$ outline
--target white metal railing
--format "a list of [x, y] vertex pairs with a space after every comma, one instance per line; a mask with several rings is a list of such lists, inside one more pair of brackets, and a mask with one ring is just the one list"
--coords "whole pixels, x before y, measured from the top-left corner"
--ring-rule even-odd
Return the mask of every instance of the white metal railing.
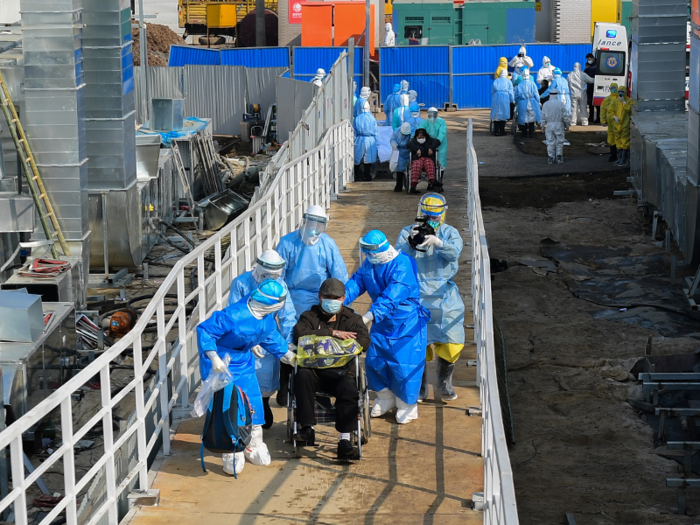
[[[147, 460], [161, 440], [165, 455], [170, 451], [170, 414], [176, 404], [187, 409], [189, 396], [199, 382], [196, 333], [196, 324], [224, 306], [232, 278], [251, 267], [257, 256], [265, 250], [274, 248], [281, 237], [298, 227], [304, 210], [311, 205], [330, 206], [331, 196], [340, 192], [353, 173], [353, 131], [350, 122], [344, 120], [327, 129], [319, 146], [282, 166], [264, 193], [244, 214], [178, 261], [150, 302], [132, 331], [69, 381], [0, 434], [0, 449], [10, 446], [12, 489], [0, 502], [0, 512], [14, 504], [15, 523], [27, 525], [27, 490], [40, 476], [62, 472], [64, 497], [40, 523], [48, 524], [65, 511], [68, 525], [78, 525], [78, 494], [83, 495], [97, 476], [103, 476], [106, 495], [101, 502], [94, 503], [89, 516], [82, 516], [81, 523], [95, 524], [104, 516], [110, 524], [118, 524], [118, 499], [131, 487], [148, 488]], [[22, 447], [22, 434], [51, 414], [60, 430], [62, 444], [30, 475], [25, 475]], [[74, 445], [101, 424], [105, 452], [86, 470], [77, 467]], [[98, 376], [100, 401], [92, 414], [81, 413], [81, 427], [74, 428], [73, 396], [94, 387]], [[122, 477], [115, 469], [115, 454], [136, 435], [135, 461]], [[123, 388], [115, 388], [111, 381], [112, 365], [121, 365], [133, 353], [133, 376]], [[136, 412], [126, 427], [117, 432], [113, 431], [113, 414], [119, 403], [130, 403]], [[145, 332], [155, 328], [157, 339], [152, 349], [144, 348], [142, 337]], [[190, 277], [193, 264], [197, 284], [187, 293], [186, 279]], [[166, 304], [171, 307], [174, 296], [177, 304], [175, 311], [166, 314]]]
[[467, 133], [468, 212], [472, 243], [472, 300], [475, 341], [477, 346], [478, 366], [477, 375], [480, 388], [480, 398], [482, 410], [482, 455], [484, 462], [484, 509], [483, 524], [488, 525], [515, 525], [519, 523], [512, 470], [502, 416], [495, 356], [490, 265], [488, 246], [481, 209], [479, 190], [478, 162], [473, 144], [473, 123], [470, 117]]

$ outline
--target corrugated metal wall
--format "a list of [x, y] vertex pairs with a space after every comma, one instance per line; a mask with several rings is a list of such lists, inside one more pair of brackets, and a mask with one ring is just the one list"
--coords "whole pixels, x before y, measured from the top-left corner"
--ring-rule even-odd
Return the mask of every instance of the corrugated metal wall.
[[221, 51], [221, 65], [236, 66], [244, 66], [250, 68], [273, 68], [282, 67], [286, 68], [290, 67], [290, 51], [288, 47], [267, 47], [263, 48], [250, 48], [228, 49]]
[[268, 68], [246, 68], [246, 103], [256, 103], [261, 105], [265, 116], [269, 107], [276, 102], [276, 77], [283, 74], [287, 68], [277, 67], [270, 67]]
[[[341, 53], [349, 51], [347, 47], [294, 47], [293, 52], [294, 63], [293, 72], [294, 78], [300, 80], [311, 80], [315, 75], [318, 68], [322, 68], [328, 73]], [[363, 69], [362, 65], [363, 59], [363, 47], [355, 47], [354, 52], [354, 71], [356, 82], [360, 87]]]
[[[418, 91], [420, 103], [441, 108], [447, 103], [452, 102], [462, 109], [471, 108], [486, 108], [491, 106], [491, 87], [500, 56], [510, 59], [518, 53], [520, 45], [499, 45], [497, 46], [404, 46], [389, 48], [380, 48], [380, 88], [382, 101], [392, 92], [393, 85], [402, 79], [409, 80], [412, 89]], [[575, 62], [584, 62], [586, 54], [591, 51], [591, 44], [527, 44], [527, 51], [534, 63], [532, 73], [536, 75], [544, 56], [548, 56], [553, 64], [565, 73], [571, 71]], [[450, 82], [452, 89], [450, 98]]]
[[221, 60], [220, 51], [200, 47], [186, 46], [172, 46], [170, 50], [169, 62], [169, 66], [202, 65], [221, 65]]
[[183, 81], [185, 97], [185, 115], [212, 119], [213, 134], [239, 135], [241, 131], [240, 124], [245, 108], [246, 68], [238, 66], [207, 66], [187, 65], [184, 69]]
[[[167, 98], [180, 99], [184, 98], [182, 82], [184, 68], [180, 67], [163, 67], [149, 66], [147, 69], [149, 86], [151, 98]], [[141, 90], [141, 77], [144, 69], [140, 66], [134, 67], [136, 119], [138, 123], [143, 124], [145, 112], [143, 105]]]

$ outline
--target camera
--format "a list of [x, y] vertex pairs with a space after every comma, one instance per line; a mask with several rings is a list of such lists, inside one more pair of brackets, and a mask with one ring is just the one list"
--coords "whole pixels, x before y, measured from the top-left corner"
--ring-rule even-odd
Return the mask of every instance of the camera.
[[428, 250], [418, 248], [418, 246], [424, 243], [427, 236], [436, 234], [434, 228], [428, 224], [428, 217], [417, 217], [416, 219], [418, 226], [414, 229], [415, 233], [411, 236], [409, 236], [408, 241], [410, 246], [417, 251], [425, 252]]

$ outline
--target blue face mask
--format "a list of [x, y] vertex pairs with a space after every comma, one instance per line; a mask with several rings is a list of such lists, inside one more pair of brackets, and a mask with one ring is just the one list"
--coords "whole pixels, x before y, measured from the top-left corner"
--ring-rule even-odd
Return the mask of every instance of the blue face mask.
[[337, 313], [342, 307], [342, 303], [340, 300], [332, 299], [322, 299], [322, 308], [326, 313], [333, 314]]
[[440, 225], [440, 221], [433, 221], [429, 220], [428, 219], [427, 224], [435, 230], [437, 230]]
[[613, 88], [609, 91], [611, 91], [612, 94], [613, 92], [613, 94], [617, 92], [617, 89]]

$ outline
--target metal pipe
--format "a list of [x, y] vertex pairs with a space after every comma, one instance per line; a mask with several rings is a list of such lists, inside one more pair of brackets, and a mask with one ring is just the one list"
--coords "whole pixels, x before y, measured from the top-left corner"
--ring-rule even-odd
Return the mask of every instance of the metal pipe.
[[[365, 0], [365, 6], [366, 10], [365, 17], [365, 32], [364, 49], [363, 57], [364, 55], [363, 82], [363, 86], [369, 86], [370, 78], [370, 47], [371, 37], [370, 33], [371, 29], [370, 12], [371, 8], [371, 4], [370, 0]], [[353, 65], [353, 74], [354, 72], [354, 63]]]
[[148, 77], [147, 71], [148, 67], [148, 57], [147, 50], [148, 42], [147, 31], [144, 20], [144, 15], [143, 0], [139, 0], [139, 24], [140, 50], [140, 61], [142, 69], [141, 82], [141, 89], [144, 105], [144, 124], [150, 120], [151, 111], [150, 110], [150, 95]]
[[256, 47], [266, 47], [266, 37], [265, 14], [265, 0], [255, 0], [256, 24]]
[[103, 241], [103, 249], [105, 281], [109, 281], [109, 255], [108, 251], [109, 247], [108, 237], [107, 212], [107, 192], [102, 192], [101, 196], [102, 212]]
[[354, 77], [355, 43], [354, 37], [351, 37], [348, 42], [348, 102], [347, 107], [350, 113], [345, 117], [352, 122], [352, 117], [354, 109], [352, 101], [353, 101], [354, 89], [353, 90]]

